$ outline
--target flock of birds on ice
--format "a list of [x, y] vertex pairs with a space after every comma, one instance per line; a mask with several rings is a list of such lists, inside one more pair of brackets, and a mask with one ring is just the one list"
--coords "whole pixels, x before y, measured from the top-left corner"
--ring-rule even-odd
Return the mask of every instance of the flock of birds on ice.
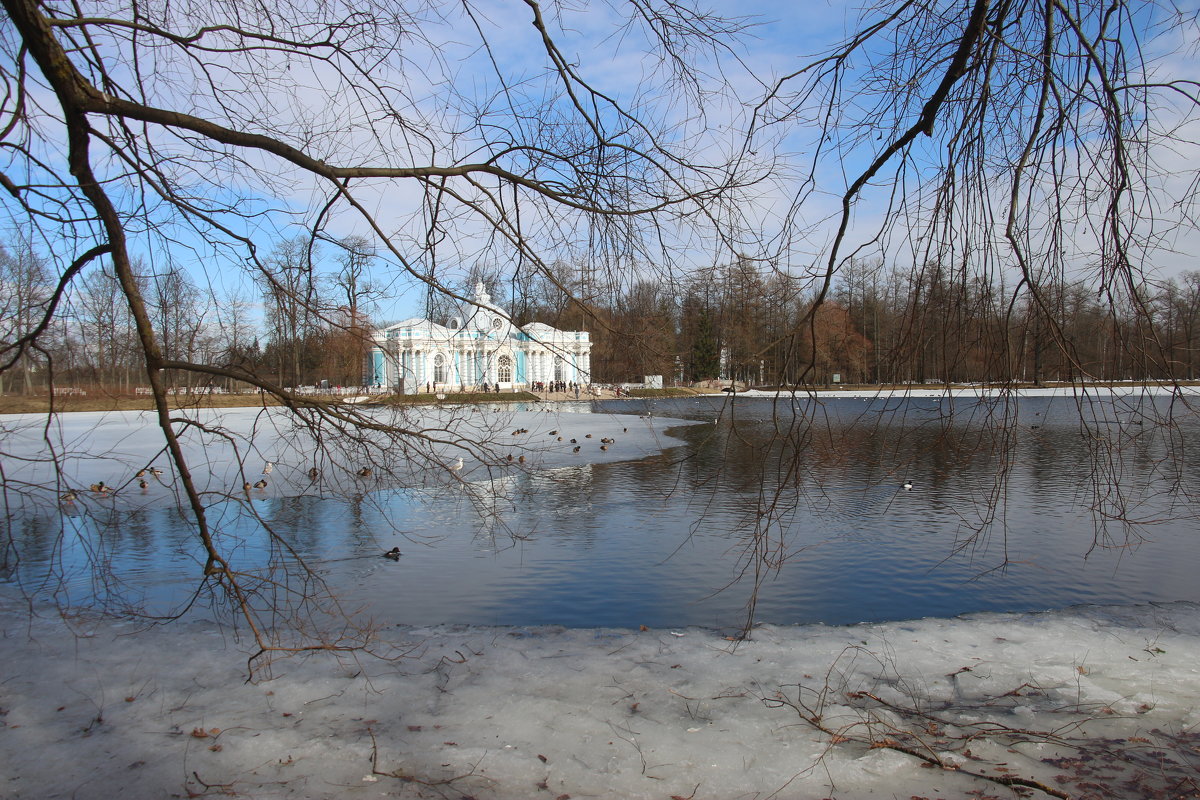
[[[151, 488], [146, 476], [165, 486], [162, 480], [163, 470], [155, 465], [138, 470], [135, 476], [138, 488], [144, 495]], [[269, 478], [275, 467], [275, 462], [266, 461], [262, 470], [262, 476], [255, 482], [245, 481], [241, 487], [243, 492], [249, 494], [255, 490], [264, 491], [269, 484]], [[112, 498], [118, 493], [117, 488], [102, 481], [90, 485], [87, 491], [97, 498]], [[84, 494], [83, 490], [71, 489], [59, 496], [63, 503], [71, 504]], [[464, 458], [460, 456], [446, 467], [456, 477], [461, 474], [465, 466]], [[362, 466], [354, 472], [358, 478], [366, 479], [375, 475], [371, 466]], [[525, 464], [527, 459], [525, 454], [516, 455], [509, 453], [503, 463]], [[617, 442], [613, 437], [600, 437], [600, 451], [606, 451]], [[315, 482], [322, 476], [321, 470], [314, 466], [306, 472], [310, 481]], [[573, 446], [571, 452], [577, 454], [581, 452], [583, 446], [577, 438], [570, 438], [568, 444]], [[558, 442], [564, 442], [564, 437], [557, 428], [547, 434]], [[512, 437], [530, 433], [527, 428], [518, 428], [511, 432]], [[593, 434], [586, 433], [584, 439], [594, 439]], [[629, 432], [626, 426], [622, 432]]]

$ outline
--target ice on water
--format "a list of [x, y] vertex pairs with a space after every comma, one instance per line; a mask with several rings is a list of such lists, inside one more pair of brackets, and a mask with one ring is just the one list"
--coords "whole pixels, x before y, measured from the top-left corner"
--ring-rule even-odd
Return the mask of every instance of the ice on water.
[[[195, 424], [175, 425], [199, 492], [240, 494], [244, 483], [258, 482], [267, 463], [273, 464], [264, 492], [270, 494], [304, 491], [358, 491], [378, 485], [386, 473], [406, 483], [489, 480], [496, 477], [494, 466], [504, 466], [510, 454], [525, 470], [637, 459], [680, 443], [665, 433], [670, 427], [695, 423], [661, 418], [571, 412], [572, 405], [525, 408], [450, 406], [444, 407], [359, 409], [369, 421], [392, 425], [410, 434], [391, 445], [378, 435], [370, 448], [338, 436], [328, 422], [321, 422], [323, 448], [317, 449], [311, 428], [281, 409], [198, 409], [175, 414]], [[100, 480], [117, 491], [104, 499], [130, 506], [162, 503], [162, 488], [179, 489], [153, 412], [82, 412], [59, 415], [48, 424], [44, 415], [7, 415], [1, 420], [7, 484], [54, 498], [68, 490], [83, 491]], [[159, 480], [149, 476], [150, 489], [141, 492], [135, 484], [137, 471], [153, 465], [165, 471]], [[364, 466], [373, 468], [368, 482], [359, 473]], [[452, 469], [458, 456], [466, 461], [462, 470]], [[319, 470], [315, 482], [309, 470]]]

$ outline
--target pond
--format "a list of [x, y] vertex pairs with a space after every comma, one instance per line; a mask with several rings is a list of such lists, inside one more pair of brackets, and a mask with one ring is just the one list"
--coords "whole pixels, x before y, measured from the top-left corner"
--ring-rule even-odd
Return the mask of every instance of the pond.
[[[682, 418], [702, 423], [674, 428], [666, 450], [641, 460], [574, 464], [533, 471], [513, 470], [471, 488], [383, 489], [352, 496], [278, 496], [212, 504], [210, 511], [249, 569], [266, 562], [261, 525], [270, 525], [352, 607], [385, 623], [597, 627], [740, 626], [746, 622], [842, 624], [995, 611], [1048, 610], [1076, 604], [1200, 600], [1200, 526], [1191, 500], [1199, 490], [1196, 415], [1171, 398], [1093, 399], [1035, 397], [989, 402], [927, 398], [778, 399], [741, 397], [601, 402], [572, 406], [571, 413]], [[48, 585], [72, 603], [100, 593], [156, 614], [178, 607], [195, 584], [199, 557], [189, 528], [172, 505], [81, 514], [24, 515], [14, 524], [21, 564], [5, 574], [28, 590]], [[379, 555], [394, 545], [404, 553], [395, 562]]]

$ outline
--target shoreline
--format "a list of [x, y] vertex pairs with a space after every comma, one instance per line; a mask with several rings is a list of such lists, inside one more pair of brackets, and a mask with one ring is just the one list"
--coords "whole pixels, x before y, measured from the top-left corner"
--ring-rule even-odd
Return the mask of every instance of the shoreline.
[[[363, 407], [439, 407], [521, 403], [544, 403], [548, 404], [624, 400], [652, 400], [697, 397], [800, 398], [964, 398], [1130, 396], [1200, 396], [1200, 382], [1161, 383], [1138, 381], [1134, 382], [1088, 382], [1035, 385], [1029, 384], [944, 384], [811, 386], [783, 389], [740, 388], [733, 392], [717, 387], [673, 387], [661, 389], [634, 389], [617, 396], [610, 388], [589, 393], [559, 392], [517, 392], [448, 394], [442, 400], [433, 395], [298, 395], [297, 399], [303, 406]], [[55, 399], [55, 408], [51, 410], [48, 396], [0, 395], [0, 417], [27, 414], [67, 414], [83, 412], [154, 411], [152, 399], [144, 396], [98, 394], [92, 396], [69, 395]], [[286, 407], [278, 398], [254, 394], [173, 395], [172, 410], [266, 409]]]
[[[493, 404], [540, 403], [552, 404], [633, 399], [649, 399], [722, 395], [720, 391], [699, 390], [687, 388], [672, 388], [659, 390], [634, 390], [635, 394], [616, 395], [611, 389], [598, 390], [591, 393], [521, 391], [493, 393], [475, 392], [446, 394], [442, 399], [432, 394], [402, 395], [335, 395], [301, 394], [294, 397], [301, 408], [324, 406], [358, 408], [437, 408]], [[145, 396], [98, 394], [69, 395], [56, 398], [53, 413], [133, 411], [155, 411], [152, 398]], [[287, 407], [278, 397], [252, 394], [170, 395], [172, 410], [266, 409]], [[0, 395], [0, 416], [51, 413], [48, 396]]]
[[956, 398], [979, 399], [1040, 397], [1071, 397], [1106, 396], [1119, 397], [1139, 395], [1150, 396], [1189, 396], [1200, 395], [1200, 384], [1149, 384], [1140, 382], [1131, 384], [1114, 383], [1096, 384], [1087, 383], [1037, 387], [971, 386], [912, 386], [901, 389], [889, 388], [865, 388], [794, 390], [789, 391], [752, 389], [737, 392], [735, 396], [760, 398], [781, 397], [795, 398], [806, 397], [832, 397], [862, 399], [875, 398]]

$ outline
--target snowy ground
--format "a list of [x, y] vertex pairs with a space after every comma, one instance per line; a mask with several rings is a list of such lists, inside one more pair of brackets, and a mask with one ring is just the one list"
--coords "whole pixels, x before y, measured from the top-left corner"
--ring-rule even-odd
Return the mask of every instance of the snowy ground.
[[860, 389], [824, 389], [812, 392], [800, 390], [792, 392], [783, 392], [763, 390], [748, 390], [736, 392], [738, 397], [766, 397], [787, 396], [833, 398], [866, 398], [889, 397], [934, 398], [950, 397], [958, 398], [1041, 397], [1114, 397], [1167, 396], [1176, 395], [1194, 397], [1200, 394], [1200, 386], [1189, 385], [1180, 387], [1129, 383], [1131, 384], [1084, 384], [1049, 387], [1012, 389], [977, 386], [973, 387], [954, 387], [915, 385], [902, 390]]
[[[1014, 789], [964, 775], [966, 770], [1031, 779], [1071, 797], [1194, 797], [1199, 771], [1200, 608], [1193, 604], [1072, 610], [1038, 615], [993, 615], [845, 627], [764, 627], [738, 646], [704, 630], [590, 630], [477, 628], [389, 629], [383, 635], [408, 655], [397, 660], [315, 658], [278, 662], [271, 678], [248, 684], [245, 656], [234, 637], [200, 622], [136, 632], [127, 624], [79, 623], [74, 637], [55, 619], [26, 620], [5, 600], [0, 679], [0, 796], [7, 798], [154, 798], [206, 794], [250, 797], [717, 798], [1015, 797]], [[779, 698], [813, 704], [829, 684], [820, 720], [834, 735], [819, 733]], [[912, 747], [961, 767], [958, 772], [922, 767], [918, 758], [872, 741]], [[1055, 731], [1052, 742], [1025, 733], [992, 739], [981, 730]], [[931, 716], [913, 719], [887, 707], [914, 703]]]

